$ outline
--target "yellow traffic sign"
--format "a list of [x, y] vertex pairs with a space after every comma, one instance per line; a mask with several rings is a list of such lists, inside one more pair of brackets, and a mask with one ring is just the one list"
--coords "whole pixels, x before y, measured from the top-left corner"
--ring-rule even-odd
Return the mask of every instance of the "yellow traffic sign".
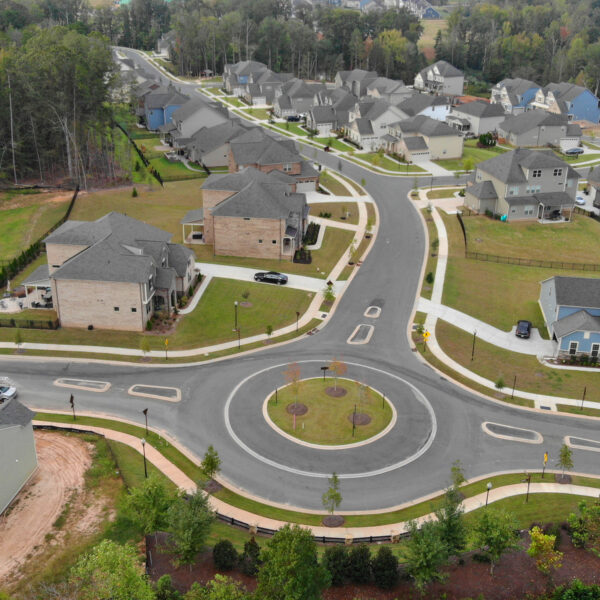
[[546, 465], [548, 461], [548, 452], [545, 452], [544, 455], [544, 465]]
[[423, 338], [426, 340], [428, 340], [430, 336], [431, 335], [429, 331], [425, 331], [423, 335]]
[[165, 339], [165, 346], [168, 346], [169, 342], [169, 340], [167, 339]]

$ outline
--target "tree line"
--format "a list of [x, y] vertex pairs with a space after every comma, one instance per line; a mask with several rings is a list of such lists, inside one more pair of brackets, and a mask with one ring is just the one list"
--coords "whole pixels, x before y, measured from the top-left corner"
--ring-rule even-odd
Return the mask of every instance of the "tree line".
[[435, 42], [436, 58], [447, 60], [456, 66], [485, 81], [495, 83], [507, 77], [520, 77], [533, 80], [542, 85], [552, 82], [571, 81], [588, 86], [596, 95], [600, 87], [600, 2], [596, 0], [552, 0], [542, 3], [531, 0], [515, 0], [509, 3], [497, 0], [458, 8], [449, 17], [447, 30], [438, 34]]

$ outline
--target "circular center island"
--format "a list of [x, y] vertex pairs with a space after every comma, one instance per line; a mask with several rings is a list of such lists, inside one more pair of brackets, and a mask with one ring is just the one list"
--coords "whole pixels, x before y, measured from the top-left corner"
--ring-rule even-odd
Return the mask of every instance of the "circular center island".
[[291, 383], [271, 394], [265, 401], [263, 412], [269, 424], [286, 437], [308, 445], [344, 447], [377, 439], [389, 431], [395, 422], [395, 410], [392, 405], [381, 393], [359, 381], [339, 377], [337, 378], [322, 378], [304, 379]]

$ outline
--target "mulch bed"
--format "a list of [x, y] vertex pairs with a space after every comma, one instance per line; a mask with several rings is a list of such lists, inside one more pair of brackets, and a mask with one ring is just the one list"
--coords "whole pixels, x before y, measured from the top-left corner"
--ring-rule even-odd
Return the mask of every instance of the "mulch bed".
[[371, 422], [371, 418], [368, 414], [360, 413], [352, 413], [348, 416], [348, 420], [356, 426], [362, 426], [367, 425]]
[[287, 413], [294, 415], [299, 416], [305, 415], [308, 411], [308, 407], [301, 403], [290, 403], [286, 408]]
[[346, 395], [347, 394], [347, 390], [339, 385], [336, 390], [336, 388], [332, 386], [325, 388], [325, 393], [330, 396], [333, 397], [342, 397]]
[[571, 476], [567, 474], [555, 474], [555, 482], [561, 484], [571, 484], [572, 480]]
[[[401, 572], [400, 582], [392, 590], [384, 591], [372, 585], [358, 585], [350, 584], [326, 590], [323, 595], [324, 600], [384, 600], [409, 599], [438, 600], [443, 597], [449, 600], [459, 600], [484, 596], [486, 600], [511, 600], [539, 596], [546, 592], [548, 579], [536, 569], [534, 560], [525, 553], [529, 537], [525, 532], [522, 537], [524, 549], [504, 556], [494, 568], [494, 577], [490, 575], [490, 565], [473, 561], [473, 553], [463, 555], [463, 565], [456, 563], [446, 568], [447, 580], [430, 586], [422, 597], [416, 592], [410, 580]], [[148, 565], [149, 575], [154, 582], [164, 574], [171, 574], [174, 586], [181, 592], [186, 591], [195, 580], [203, 584], [213, 579], [217, 571], [214, 567], [211, 550], [200, 554], [196, 565], [176, 568], [171, 564], [171, 556], [156, 548], [153, 535], [147, 537], [147, 547], [152, 557], [152, 565]], [[564, 553], [563, 566], [553, 575], [555, 585], [567, 584], [575, 577], [588, 584], [600, 582], [600, 559], [589, 552], [573, 547], [565, 531], [559, 549]], [[234, 570], [224, 574], [243, 584], [250, 591], [255, 591], [257, 581]], [[165, 538], [164, 534], [158, 534], [159, 547]], [[260, 540], [261, 545], [265, 542], [264, 538]]]
[[341, 515], [326, 515], [322, 520], [322, 524], [327, 527], [338, 527], [342, 526], [345, 520]]
[[217, 492], [222, 489], [222, 485], [220, 484], [216, 481], [212, 479], [205, 484], [204, 489], [207, 493], [213, 494]]

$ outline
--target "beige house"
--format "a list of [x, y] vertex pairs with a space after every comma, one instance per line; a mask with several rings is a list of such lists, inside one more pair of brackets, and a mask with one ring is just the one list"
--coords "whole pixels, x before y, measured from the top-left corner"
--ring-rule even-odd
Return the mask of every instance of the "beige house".
[[294, 177], [276, 170], [266, 173], [253, 168], [246, 168], [239, 172], [223, 175], [210, 175], [203, 187], [203, 208], [190, 211], [182, 221], [182, 226], [190, 225], [196, 233], [196, 240], [214, 245], [214, 255], [221, 255], [290, 260], [301, 246], [306, 227], [309, 208], [304, 194], [296, 192], [296, 182]]
[[528, 149], [519, 149], [496, 156], [477, 165], [474, 176], [474, 183], [466, 188], [465, 205], [478, 212], [499, 215], [506, 221], [538, 219], [542, 221], [570, 218], [574, 206], [579, 177], [576, 171], [550, 151], [536, 151]]
[[[112, 212], [93, 222], [67, 221], [45, 239], [48, 260], [46, 276], [52, 289], [53, 303], [62, 327], [79, 327], [142, 331], [155, 311], [165, 310], [170, 312], [176, 305], [177, 297], [186, 294], [195, 277], [195, 258], [193, 252], [181, 245], [170, 242], [172, 234], [119, 213]], [[39, 285], [45, 268], [41, 267], [25, 281], [24, 285]]]

